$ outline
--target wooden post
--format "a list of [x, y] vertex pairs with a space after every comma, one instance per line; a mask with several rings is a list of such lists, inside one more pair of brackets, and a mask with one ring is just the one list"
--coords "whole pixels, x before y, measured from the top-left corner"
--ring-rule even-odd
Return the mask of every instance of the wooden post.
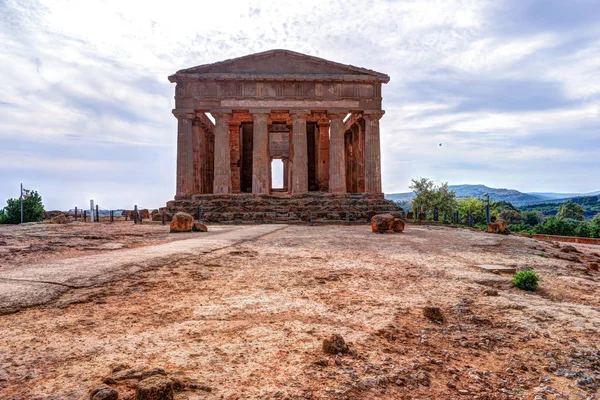
[[165, 211], [162, 211], [162, 225], [165, 225]]
[[97, 203], [96, 206], [96, 222], [99, 222], [99, 209]]
[[83, 221], [86, 222], [87, 213], [85, 212], [88, 211], [84, 209], [83, 214]]
[[77, 217], [78, 209], [79, 208], [75, 207], [74, 217], [75, 221], [77, 221]]
[[136, 206], [135, 204], [134, 209], [134, 214], [133, 216], [134, 220], [134, 224], [138, 224], [137, 223], [139, 217], [137, 204]]

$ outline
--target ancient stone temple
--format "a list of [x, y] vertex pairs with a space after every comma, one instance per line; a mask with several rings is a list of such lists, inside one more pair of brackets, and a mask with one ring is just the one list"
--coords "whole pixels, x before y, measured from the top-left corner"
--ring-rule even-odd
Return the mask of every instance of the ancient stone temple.
[[[178, 121], [177, 138], [177, 178], [175, 200], [167, 203], [166, 211], [202, 212], [202, 219], [210, 221], [273, 221], [338, 220], [365, 221], [375, 213], [400, 211], [392, 202], [384, 200], [381, 187], [380, 120], [384, 114], [382, 107], [382, 84], [389, 82], [389, 76], [372, 70], [342, 64], [286, 50], [272, 50], [238, 58], [181, 70], [168, 77], [171, 82], [176, 83], [175, 108], [173, 112]], [[283, 184], [274, 188], [272, 171], [275, 162], [282, 166]]]

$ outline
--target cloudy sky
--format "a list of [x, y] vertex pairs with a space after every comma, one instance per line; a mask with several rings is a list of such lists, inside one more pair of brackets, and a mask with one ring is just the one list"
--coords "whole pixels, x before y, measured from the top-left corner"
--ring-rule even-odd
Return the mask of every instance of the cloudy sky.
[[424, 176], [453, 184], [478, 183], [527, 191], [585, 192], [600, 190], [600, 4], [597, 0], [351, 1], [181, 1], [157, 2], [122, 0], [87, 1], [0, 0], [0, 203], [17, 196], [20, 182], [42, 193], [47, 209], [84, 207], [92, 197], [104, 208], [159, 207], [174, 196], [176, 120], [172, 115], [174, 88], [166, 79], [175, 70], [276, 48], [283, 48], [387, 73], [392, 79], [383, 89], [385, 115], [381, 122], [384, 189], [388, 193], [406, 191], [412, 177]]

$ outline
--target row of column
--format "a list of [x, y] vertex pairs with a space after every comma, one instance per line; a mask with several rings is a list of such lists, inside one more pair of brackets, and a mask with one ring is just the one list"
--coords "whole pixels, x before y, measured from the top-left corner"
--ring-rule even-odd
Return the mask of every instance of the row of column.
[[[344, 137], [345, 129], [343, 120], [347, 114], [341, 113], [326, 114], [330, 125], [319, 125], [319, 138], [317, 176], [322, 178], [328, 170], [328, 192], [333, 193], [346, 193], [346, 171]], [[290, 170], [291, 180], [288, 184], [293, 194], [302, 194], [308, 192], [307, 122], [309, 111], [295, 111], [290, 113], [292, 119], [291, 162]], [[253, 161], [252, 194], [268, 194], [270, 190], [270, 165], [268, 120], [271, 113], [259, 112], [251, 112], [253, 123]], [[215, 113], [214, 148], [214, 175], [213, 194], [227, 194], [232, 192], [232, 180], [230, 150], [230, 124], [231, 113]], [[194, 155], [192, 135], [192, 121], [196, 115], [189, 113], [174, 113], [178, 119], [177, 184], [177, 197], [182, 198], [193, 193], [194, 181]], [[384, 112], [363, 114], [365, 125], [365, 192], [370, 193], [381, 193], [381, 169], [379, 120]]]

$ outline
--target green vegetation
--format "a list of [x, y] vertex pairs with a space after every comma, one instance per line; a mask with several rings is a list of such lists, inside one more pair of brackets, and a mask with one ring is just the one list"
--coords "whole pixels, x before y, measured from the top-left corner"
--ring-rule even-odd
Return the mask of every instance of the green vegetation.
[[[600, 196], [588, 196], [573, 198], [568, 202], [581, 206], [584, 210], [584, 218], [589, 220], [590, 219], [600, 212]], [[542, 213], [545, 217], [558, 215], [559, 210], [564, 203], [553, 201], [555, 202], [550, 202], [520, 207], [520, 211], [534, 211]]]
[[[32, 222], [41, 221], [44, 213], [44, 209], [41, 196], [34, 190], [29, 197], [23, 199], [23, 222]], [[21, 216], [20, 209], [20, 198], [14, 199], [7, 199], [7, 204], [0, 214], [0, 223], [5, 224], [16, 224], [20, 223]]]
[[557, 213], [556, 217], [563, 219], [572, 219], [580, 221], [584, 221], [585, 219], [584, 215], [585, 211], [581, 205], [574, 203], [569, 200], [560, 206]]
[[434, 182], [426, 178], [421, 178], [417, 179], [412, 179], [412, 183], [409, 187], [414, 191], [415, 195], [414, 199], [412, 201], [412, 209], [415, 210], [420, 207], [422, 212], [426, 213], [429, 211], [437, 210], [441, 214], [450, 214], [455, 210], [457, 205], [454, 191], [450, 191], [448, 187], [448, 183], [443, 183], [439, 186], [436, 186]]
[[[571, 199], [561, 204], [548, 203], [537, 209], [539, 205], [518, 208], [506, 201], [490, 201], [490, 215], [507, 221], [509, 230], [515, 232], [596, 238], [600, 238], [600, 204], [598, 195]], [[414, 218], [417, 219], [416, 211], [419, 207], [429, 221], [433, 221], [433, 209], [438, 211], [438, 220], [446, 224], [452, 223], [447, 219], [453, 219], [454, 212], [458, 211], [459, 224], [468, 225], [472, 222], [474, 229], [487, 230], [486, 217], [486, 211], [487, 201], [474, 197], [467, 197], [456, 199], [456, 193], [449, 189], [448, 183], [443, 183], [438, 186], [431, 180], [427, 178], [413, 179], [410, 187], [415, 193], [414, 199], [408, 203], [400, 205], [410, 209], [414, 212]], [[546, 207], [552, 207], [552, 214], [548, 215]], [[590, 214], [591, 210], [597, 210], [595, 214]]]
[[522, 290], [530, 291], [534, 291], [538, 288], [539, 278], [535, 272], [536, 271], [527, 270], [525, 271], [521, 271], [516, 274], [513, 279], [511, 283], [516, 287]]

